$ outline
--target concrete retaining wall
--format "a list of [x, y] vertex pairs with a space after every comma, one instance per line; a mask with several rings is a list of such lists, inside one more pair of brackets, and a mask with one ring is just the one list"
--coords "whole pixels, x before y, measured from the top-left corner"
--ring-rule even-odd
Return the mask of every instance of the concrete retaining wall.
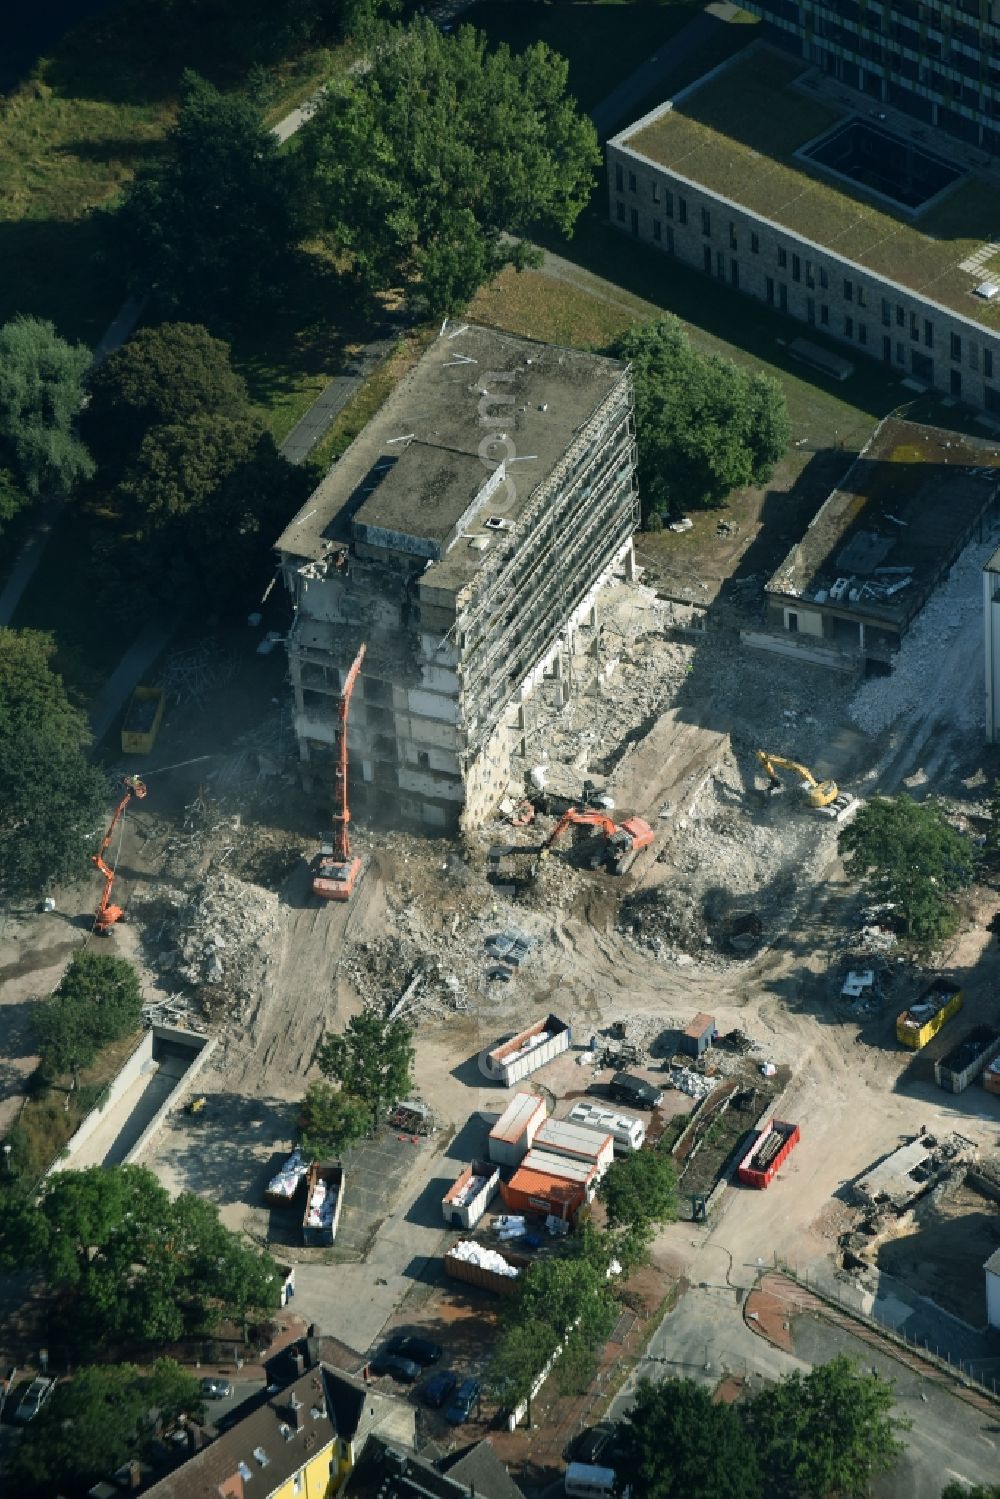
[[196, 1078], [218, 1046], [216, 1038], [207, 1038], [180, 1030], [156, 1027], [157, 1033], [167, 1033], [173, 1041], [182, 1038], [185, 1043], [189, 1040], [202, 1043], [199, 1051], [171, 1094], [154, 1116], [136, 1143], [126, 1156], [124, 1164], [135, 1163], [146, 1146], [161, 1126], [168, 1113], [179, 1105], [189, 1091]]
[[86, 1115], [66, 1145], [45, 1173], [45, 1177], [59, 1170], [72, 1169], [74, 1158], [104, 1119], [108, 1111], [128, 1089], [146, 1065], [152, 1064], [154, 1035], [152, 1028], [145, 1035], [107, 1087], [101, 1102]]

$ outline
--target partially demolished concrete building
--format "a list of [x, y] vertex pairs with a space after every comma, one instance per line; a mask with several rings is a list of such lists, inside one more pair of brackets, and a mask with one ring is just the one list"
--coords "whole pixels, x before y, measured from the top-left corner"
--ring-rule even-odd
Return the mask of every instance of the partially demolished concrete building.
[[368, 643], [365, 664], [350, 707], [351, 806], [405, 825], [445, 829], [481, 823], [510, 784], [512, 755], [524, 754], [525, 704], [544, 674], [557, 673], [581, 623], [592, 617], [595, 591], [619, 569], [631, 576], [633, 533], [638, 522], [632, 384], [628, 368], [615, 361], [472, 326], [446, 327], [332, 469], [278, 541], [280, 565], [295, 611], [287, 646], [303, 779], [316, 792], [332, 791], [337, 712], [342, 683], [361, 641]]

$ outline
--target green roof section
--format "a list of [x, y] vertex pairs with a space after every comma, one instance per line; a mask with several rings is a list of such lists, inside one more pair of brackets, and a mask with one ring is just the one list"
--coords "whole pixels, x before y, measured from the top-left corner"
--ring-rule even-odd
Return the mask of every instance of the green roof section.
[[[795, 86], [810, 66], [759, 43], [652, 119], [616, 138], [620, 144], [827, 249], [987, 327], [1000, 328], [1000, 307], [972, 294], [992, 270], [962, 271], [959, 264], [1000, 234], [1000, 190], [995, 183], [970, 173], [915, 219], [876, 202], [794, 156], [796, 151], [856, 111], [837, 109]], [[943, 142], [942, 150], [958, 163], [955, 147]], [[925, 144], [937, 154], [939, 143], [928, 138]]]

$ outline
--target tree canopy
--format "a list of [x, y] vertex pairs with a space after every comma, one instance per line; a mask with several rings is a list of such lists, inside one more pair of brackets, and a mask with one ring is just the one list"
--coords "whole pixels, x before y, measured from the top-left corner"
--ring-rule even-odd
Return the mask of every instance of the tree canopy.
[[366, 1102], [372, 1127], [377, 1126], [388, 1108], [408, 1095], [411, 1089], [414, 1052], [411, 1044], [412, 1032], [404, 1022], [398, 1020], [390, 1023], [368, 1009], [349, 1019], [344, 1033], [326, 1036], [319, 1053], [318, 1065], [325, 1078], [339, 1084], [345, 1093]]
[[51, 883], [84, 875], [105, 799], [104, 779], [83, 755], [90, 738], [83, 714], [70, 704], [61, 679], [50, 667], [55, 648], [51, 638], [36, 632], [0, 629], [0, 899], [35, 897]]
[[760, 1453], [768, 1499], [824, 1499], [833, 1495], [856, 1499], [868, 1494], [874, 1477], [892, 1468], [904, 1449], [896, 1434], [908, 1424], [891, 1415], [895, 1399], [892, 1383], [862, 1371], [854, 1361], [842, 1355], [804, 1375], [797, 1371], [754, 1398], [750, 1411], [754, 1439]]
[[840, 832], [839, 843], [849, 877], [866, 884], [873, 897], [890, 900], [906, 924], [908, 933], [919, 942], [934, 942], [948, 935], [958, 924], [953, 895], [972, 880], [974, 851], [968, 838], [949, 824], [942, 806], [935, 798], [918, 802], [905, 794], [891, 798], [875, 797], [860, 808], [851, 824]]
[[31, 1011], [31, 1026], [40, 1054], [43, 1069], [50, 1074], [71, 1073], [78, 1079], [79, 1071], [93, 1061], [101, 1047], [137, 1029], [142, 1017], [142, 994], [138, 974], [131, 964], [110, 954], [84, 949], [75, 954], [61, 982], [50, 997], [36, 1002]]
[[162, 1359], [146, 1375], [131, 1364], [84, 1366], [70, 1380], [59, 1383], [49, 1401], [26, 1428], [11, 1456], [6, 1474], [12, 1490], [26, 1499], [46, 1499], [55, 1492], [76, 1499], [133, 1457], [147, 1454], [155, 1438], [155, 1419], [167, 1425], [183, 1414], [201, 1417], [202, 1405], [197, 1379], [171, 1360]]
[[254, 580], [261, 586], [273, 570], [273, 540], [308, 495], [312, 482], [307, 471], [292, 466], [280, 455], [269, 432], [256, 417], [208, 413], [150, 429], [112, 497], [127, 538], [119, 558], [134, 579], [141, 579], [152, 595], [176, 601], [210, 592], [221, 608], [238, 599]]
[[639, 487], [645, 514], [679, 514], [684, 510], [722, 506], [733, 489], [766, 482], [787, 447], [791, 431], [782, 388], [772, 377], [749, 371], [715, 355], [703, 355], [692, 348], [678, 321], [670, 316], [648, 326], [632, 328], [617, 341], [613, 353], [632, 364], [635, 394]]
[[436, 314], [459, 311], [485, 279], [506, 263], [528, 264], [529, 250], [511, 237], [539, 227], [569, 235], [589, 198], [600, 157], [595, 130], [567, 93], [568, 64], [541, 43], [514, 55], [505, 44], [489, 51], [486, 37], [467, 25], [447, 36], [428, 18], [419, 18], [406, 28], [388, 27], [367, 68], [330, 85], [317, 112], [302, 132], [301, 155], [318, 222], [370, 289], [406, 285], [414, 302]]
[[97, 368], [90, 381], [90, 400], [83, 419], [83, 431], [106, 485], [110, 476], [112, 482], [135, 456], [150, 428], [186, 422], [196, 416], [222, 416], [235, 419], [249, 414], [246, 383], [232, 368], [229, 346], [198, 323], [167, 323], [140, 329]]
[[150, 1171], [135, 1165], [60, 1172], [45, 1180], [37, 1204], [21, 1204], [20, 1210], [0, 1218], [0, 1263], [7, 1268], [37, 1268], [63, 1309], [56, 1317], [65, 1338], [79, 1348], [118, 1339], [133, 1343], [161, 1345], [185, 1334], [209, 1330], [222, 1317], [276, 1306], [279, 1276], [271, 1258], [248, 1247], [219, 1221], [217, 1208], [191, 1192], [172, 1199]]
[[93, 461], [75, 431], [81, 405], [83, 380], [90, 363], [90, 352], [81, 344], [72, 345], [59, 336], [50, 322], [22, 314], [0, 327], [0, 521], [20, 490], [33, 498], [48, 490], [66, 492], [93, 472]]
[[755, 1442], [749, 1440], [738, 1411], [730, 1405], [713, 1403], [711, 1392], [686, 1379], [668, 1379], [654, 1385], [646, 1379], [639, 1382], [633, 1405], [620, 1429], [621, 1458], [620, 1471], [628, 1474], [634, 1493], [645, 1499], [737, 1499], [763, 1499], [764, 1491]]
[[272, 292], [290, 251], [302, 235], [296, 158], [279, 155], [277, 139], [264, 122], [258, 105], [244, 93], [223, 93], [189, 70], [181, 83], [181, 107], [160, 159], [141, 170], [128, 186], [109, 223], [112, 246], [123, 246], [135, 283], [153, 291], [158, 307], [216, 318], [257, 303]]
[[673, 1221], [677, 1210], [677, 1181], [674, 1163], [668, 1152], [656, 1149], [644, 1149], [616, 1159], [608, 1169], [597, 1192], [605, 1205], [609, 1226], [614, 1227], [655, 1225]]
[[315, 1157], [341, 1153], [347, 1145], [363, 1137], [368, 1133], [372, 1122], [370, 1105], [363, 1099], [352, 1095], [324, 1080], [317, 1080], [309, 1085], [302, 1105], [300, 1123], [302, 1148], [308, 1154]]
[[556, 1379], [564, 1389], [583, 1386], [593, 1371], [594, 1349], [605, 1341], [615, 1322], [615, 1301], [607, 1278], [612, 1249], [605, 1236], [586, 1229], [577, 1242], [569, 1241], [561, 1254], [537, 1261], [518, 1278], [516, 1293], [504, 1304], [503, 1329], [489, 1367], [488, 1380], [492, 1393], [509, 1410], [529, 1397], [532, 1384], [561, 1343], [562, 1349], [556, 1365]]

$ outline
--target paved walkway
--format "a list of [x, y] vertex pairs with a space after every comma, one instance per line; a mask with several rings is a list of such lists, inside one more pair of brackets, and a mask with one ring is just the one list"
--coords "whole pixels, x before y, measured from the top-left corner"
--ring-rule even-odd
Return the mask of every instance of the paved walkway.
[[362, 349], [341, 374], [333, 378], [313, 404], [281, 443], [280, 450], [289, 463], [300, 464], [362, 385], [391, 353], [399, 337], [400, 327], [384, 325], [375, 338]]

